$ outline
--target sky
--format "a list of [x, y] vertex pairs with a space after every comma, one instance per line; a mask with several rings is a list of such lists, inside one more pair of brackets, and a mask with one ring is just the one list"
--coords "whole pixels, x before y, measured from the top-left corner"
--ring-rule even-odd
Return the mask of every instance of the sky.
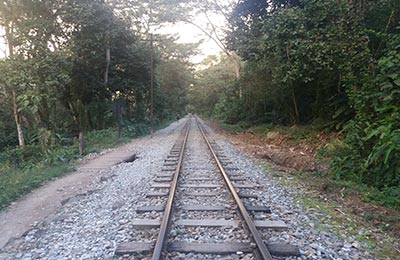
[[[160, 33], [171, 34], [177, 35], [179, 37], [178, 42], [181, 43], [194, 43], [203, 40], [203, 43], [199, 47], [199, 54], [191, 58], [192, 63], [198, 63], [200, 62], [209, 55], [217, 54], [222, 51], [214, 41], [208, 37], [199, 29], [194, 26], [189, 24], [180, 23], [178, 24], [166, 27], [160, 30]], [[3, 37], [0, 37], [0, 58], [5, 57], [5, 52], [6, 46]], [[3, 34], [0, 32], [1, 36]]]
[[[6, 56], [5, 50], [6, 50], [5, 40], [4, 37], [0, 37], [0, 58], [2, 58]], [[3, 28], [0, 27], [0, 34], [1, 36], [4, 35], [4, 31]]]
[[[174, 25], [170, 25], [166, 27], [161, 28], [156, 32], [163, 34], [171, 34], [176, 35], [180, 38], [176, 41], [179, 43], [195, 43], [203, 40], [203, 43], [199, 47], [199, 54], [191, 58], [192, 63], [198, 63], [208, 56], [217, 54], [221, 52], [221, 48], [217, 45], [215, 41], [209, 37], [201, 30], [195, 26], [191, 24], [181, 22]], [[209, 17], [215, 26], [221, 27], [225, 26], [225, 21], [223, 15], [213, 15]], [[203, 28], [207, 28], [207, 19], [199, 14], [194, 20], [194, 22]]]
[[[198, 63], [208, 56], [217, 54], [222, 51], [218, 45], [216, 44], [214, 40], [210, 38], [203, 32], [200, 29], [193, 25], [180, 22], [174, 25], [169, 25], [156, 31], [162, 34], [171, 34], [175, 35], [179, 37], [178, 43], [195, 43], [203, 40], [203, 43], [199, 47], [199, 54], [191, 58], [192, 63]], [[209, 18], [213, 24], [219, 27], [223, 27], [225, 24], [225, 20], [223, 15], [214, 14], [209, 16]], [[192, 21], [203, 28], [207, 28], [207, 21], [206, 16], [198, 14]], [[6, 46], [3, 37], [0, 37], [0, 58], [5, 57], [5, 52]], [[0, 27], [0, 35], [4, 35], [2, 30]]]

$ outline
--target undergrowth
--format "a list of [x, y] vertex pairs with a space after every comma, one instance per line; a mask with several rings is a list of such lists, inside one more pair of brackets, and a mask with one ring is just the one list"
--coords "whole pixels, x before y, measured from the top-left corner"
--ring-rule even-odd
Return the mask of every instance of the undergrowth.
[[317, 208], [319, 214], [315, 223], [315, 228], [322, 231], [331, 231], [346, 239], [355, 239], [363, 243], [370, 252], [374, 255], [378, 255], [383, 258], [397, 259], [398, 253], [396, 247], [398, 247], [398, 232], [400, 229], [400, 213], [395, 210], [372, 206], [367, 203], [363, 204], [364, 201], [375, 192], [369, 186], [348, 182], [336, 181], [331, 179], [329, 174], [320, 172], [282, 172], [273, 169], [270, 163], [266, 162], [262, 166], [266, 172], [270, 172], [275, 180], [284, 185], [290, 187], [297, 187], [303, 192], [295, 200], [311, 215]]
[[[2, 209], [18, 198], [50, 180], [61, 176], [71, 171], [73, 162], [80, 157], [77, 143], [71, 142], [67, 145], [61, 145], [62, 141], [50, 148], [35, 144], [28, 145], [22, 148], [10, 148], [0, 152], [0, 209]], [[84, 155], [95, 152], [99, 152], [103, 149], [114, 147], [121, 144], [129, 142], [132, 138], [145, 135], [150, 133], [150, 128], [144, 123], [128, 124], [121, 132], [120, 138], [117, 138], [117, 128], [112, 128], [93, 131], [85, 134], [85, 146]], [[158, 123], [154, 130], [160, 129], [168, 125], [173, 120], [166, 120]]]
[[329, 134], [328, 130], [323, 129], [323, 126], [319, 124], [301, 125], [288, 126], [272, 124], [262, 124], [250, 126], [248, 124], [244, 123], [235, 124], [235, 125], [223, 123], [218, 123], [227, 131], [232, 133], [249, 132], [260, 134], [261, 136], [265, 136], [271, 132], [278, 132], [285, 136], [290, 141], [294, 143], [308, 142], [312, 144], [316, 144], [320, 141], [319, 137], [321, 134]]
[[22, 169], [14, 169], [0, 170], [0, 209], [3, 209], [5, 207], [17, 198], [18, 198], [22, 195], [27, 193], [33, 189], [38, 187], [45, 182], [50, 180], [61, 176], [66, 173], [70, 172], [73, 169], [67, 164], [60, 164], [56, 165], [47, 166], [41, 165], [37, 165], [29, 167]]
[[[229, 132], [239, 133], [240, 132], [250, 132], [255, 133], [262, 137], [271, 132], [279, 132], [281, 136], [285, 136], [286, 145], [309, 144], [314, 147], [317, 147], [315, 155], [320, 162], [328, 162], [343, 153], [348, 147], [344, 141], [339, 137], [337, 133], [333, 133], [322, 129], [323, 125], [319, 124], [296, 126], [286, 126], [270, 124], [264, 124], [248, 127], [246, 129], [246, 124], [230, 125], [219, 123], [223, 128]], [[362, 198], [364, 202], [375, 203], [389, 208], [400, 209], [400, 187], [396, 186], [385, 186], [378, 188], [363, 182], [359, 175], [355, 174], [351, 176], [342, 176], [334, 172], [312, 173], [302, 173], [308, 176], [307, 178], [313, 177], [322, 177], [328, 180], [331, 185], [339, 186], [348, 192], [353, 191], [357, 192]]]

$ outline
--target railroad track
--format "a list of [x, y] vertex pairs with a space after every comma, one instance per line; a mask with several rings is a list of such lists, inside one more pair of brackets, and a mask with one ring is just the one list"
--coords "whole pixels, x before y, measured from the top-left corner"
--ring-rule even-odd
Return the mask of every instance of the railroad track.
[[[154, 179], [144, 205], [136, 208], [137, 214], [140, 218], [131, 220], [131, 225], [134, 230], [132, 234], [132, 241], [118, 245], [115, 254], [129, 257], [131, 254], [134, 259], [275, 259], [271, 255], [282, 256], [299, 256], [299, 250], [295, 246], [283, 244], [267, 244], [268, 237], [262, 233], [267, 230], [266, 234], [272, 230], [282, 231], [288, 228], [284, 222], [267, 220], [267, 215], [272, 212], [268, 207], [249, 204], [258, 197], [249, 191], [260, 188], [257, 184], [247, 182], [246, 176], [235, 168], [230, 166], [231, 162], [218, 145], [216, 141], [211, 138], [198, 118], [189, 118], [182, 130], [180, 136], [165, 159], [163, 167]], [[265, 218], [260, 220], [260, 215], [254, 221], [255, 214], [260, 214]]]

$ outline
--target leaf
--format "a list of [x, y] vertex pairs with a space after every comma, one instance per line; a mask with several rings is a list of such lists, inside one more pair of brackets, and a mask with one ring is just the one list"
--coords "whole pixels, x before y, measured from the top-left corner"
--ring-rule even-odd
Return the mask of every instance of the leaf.
[[391, 154], [394, 149], [394, 147], [393, 147], [391, 142], [390, 142], [386, 145], [390, 147], [386, 149], [385, 155], [384, 164], [387, 164], [389, 160], [389, 158]]

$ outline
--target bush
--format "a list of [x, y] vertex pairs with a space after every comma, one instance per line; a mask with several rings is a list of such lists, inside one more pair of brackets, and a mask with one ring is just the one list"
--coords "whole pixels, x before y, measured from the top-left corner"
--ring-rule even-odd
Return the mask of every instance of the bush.
[[345, 140], [347, 147], [341, 151], [332, 163], [332, 170], [336, 177], [346, 179], [352, 179], [372, 186], [382, 190], [387, 189], [391, 190], [400, 188], [400, 84], [400, 36], [392, 38], [392, 44], [386, 54], [378, 62], [375, 74], [370, 73], [364, 81], [364, 85], [350, 94], [356, 111], [356, 117], [346, 126], [347, 136]]
[[27, 146], [8, 149], [1, 153], [0, 154], [0, 160], [3, 165], [7, 165], [8, 167], [17, 168], [23, 168], [29, 165], [33, 165], [38, 163], [42, 161], [44, 156], [43, 150], [42, 150], [41, 146], [37, 145], [27, 145]]

